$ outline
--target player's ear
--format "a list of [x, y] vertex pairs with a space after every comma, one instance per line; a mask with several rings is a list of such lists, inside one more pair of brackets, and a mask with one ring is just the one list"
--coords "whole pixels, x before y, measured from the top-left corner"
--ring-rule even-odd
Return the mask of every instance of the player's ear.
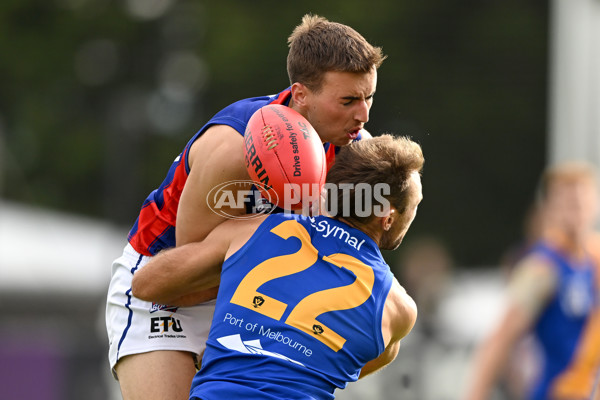
[[398, 217], [398, 213], [394, 207], [390, 207], [386, 212], [384, 216], [380, 217], [381, 219], [381, 226], [384, 231], [389, 231]]
[[299, 107], [305, 107], [307, 103], [306, 104], [306, 99], [309, 92], [307, 87], [301, 83], [295, 82], [291, 87], [291, 94], [293, 103]]

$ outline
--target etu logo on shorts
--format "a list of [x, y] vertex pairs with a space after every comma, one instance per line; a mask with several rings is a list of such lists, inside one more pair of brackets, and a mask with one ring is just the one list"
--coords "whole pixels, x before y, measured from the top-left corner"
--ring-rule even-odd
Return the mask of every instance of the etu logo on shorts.
[[177, 319], [170, 316], [165, 317], [154, 317], [150, 319], [150, 331], [153, 333], [163, 333], [171, 331], [176, 332], [182, 332], [183, 330], [180, 320]]

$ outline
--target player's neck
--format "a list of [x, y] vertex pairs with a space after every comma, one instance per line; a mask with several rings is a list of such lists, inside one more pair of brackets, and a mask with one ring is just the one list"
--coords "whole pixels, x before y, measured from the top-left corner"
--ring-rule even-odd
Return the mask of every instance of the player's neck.
[[567, 232], [563, 230], [549, 228], [544, 232], [544, 237], [563, 252], [570, 255], [571, 257], [578, 258], [584, 257], [586, 253], [586, 248], [588, 235], [583, 232]]
[[381, 240], [382, 234], [380, 230], [372, 223], [362, 224], [358, 222], [353, 220], [340, 217], [336, 217], [335, 219], [363, 232], [367, 235], [379, 246]]

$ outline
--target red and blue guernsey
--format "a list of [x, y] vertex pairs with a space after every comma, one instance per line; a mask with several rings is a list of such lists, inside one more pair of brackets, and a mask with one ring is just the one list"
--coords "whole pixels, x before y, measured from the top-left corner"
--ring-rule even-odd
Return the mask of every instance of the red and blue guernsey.
[[381, 327], [384, 306], [394, 278], [377, 245], [368, 235], [339, 221], [323, 216], [313, 217], [281, 213], [268, 215], [246, 244], [223, 263], [219, 291], [201, 370], [194, 376], [190, 399], [333, 399], [335, 388], [344, 388], [348, 382], [357, 380], [362, 367], [383, 352], [385, 347]]
[[[290, 87], [276, 95], [251, 98], [241, 100], [230, 105], [219, 112], [202, 127], [189, 141], [182, 152], [174, 161], [161, 185], [149, 194], [143, 204], [139, 215], [128, 235], [128, 241], [137, 252], [150, 257], [163, 249], [175, 246], [175, 233], [176, 215], [180, 197], [189, 173], [188, 155], [191, 146], [211, 125], [229, 125], [242, 135], [244, 134], [248, 121], [255, 111], [268, 104], [281, 104], [288, 105], [291, 97], [291, 91]], [[325, 146], [327, 163], [331, 167], [335, 158], [335, 153], [340, 149], [326, 142]]]
[[591, 323], [594, 311], [598, 306], [598, 292], [596, 284], [595, 268], [590, 258], [576, 263], [544, 242], [540, 242], [530, 251], [545, 255], [552, 261], [559, 280], [556, 293], [536, 323], [534, 331], [539, 342], [543, 360], [543, 366], [537, 383], [533, 389], [530, 398], [535, 400], [589, 398], [598, 365], [597, 355], [598, 339], [600, 335], [597, 322]]

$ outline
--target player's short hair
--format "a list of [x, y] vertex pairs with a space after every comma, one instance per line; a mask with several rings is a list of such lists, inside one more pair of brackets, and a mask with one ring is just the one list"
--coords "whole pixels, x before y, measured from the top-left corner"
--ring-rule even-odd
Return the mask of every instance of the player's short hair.
[[[421, 146], [407, 137], [397, 137], [387, 134], [355, 142], [341, 148], [332, 167], [327, 176], [327, 183], [339, 186], [344, 183], [356, 185], [360, 183], [365, 183], [373, 187], [377, 184], [387, 184], [390, 189], [389, 195], [383, 196], [396, 208], [399, 213], [403, 213], [409, 205], [410, 200], [410, 177], [413, 172], [421, 173], [424, 163], [424, 159]], [[376, 199], [374, 190], [370, 193], [373, 198], [367, 199], [358, 196], [364, 196], [366, 192], [350, 189], [347, 197], [341, 195], [329, 197], [328, 201], [337, 201], [337, 206], [327, 208], [338, 210], [337, 216], [353, 220], [362, 224], [369, 222], [376, 213], [371, 213], [367, 216], [356, 216], [356, 201], [375, 206], [380, 202]], [[350, 214], [339, 214], [344, 208], [344, 202], [350, 202], [350, 206], [345, 208]]]
[[545, 169], [540, 180], [538, 190], [538, 200], [543, 200], [547, 197], [549, 188], [552, 184], [559, 181], [564, 182], [572, 182], [586, 180], [595, 185], [598, 185], [598, 173], [596, 167], [591, 163], [584, 161], [564, 161], [550, 166]]
[[360, 34], [352, 28], [344, 24], [332, 22], [320, 16], [308, 14], [302, 18], [302, 22], [294, 30], [288, 39], [289, 51], [287, 59], [287, 70], [291, 85], [298, 81], [313, 91], [319, 92], [325, 72], [334, 71], [360, 73], [367, 73], [380, 66], [386, 57], [380, 47], [374, 47]]

